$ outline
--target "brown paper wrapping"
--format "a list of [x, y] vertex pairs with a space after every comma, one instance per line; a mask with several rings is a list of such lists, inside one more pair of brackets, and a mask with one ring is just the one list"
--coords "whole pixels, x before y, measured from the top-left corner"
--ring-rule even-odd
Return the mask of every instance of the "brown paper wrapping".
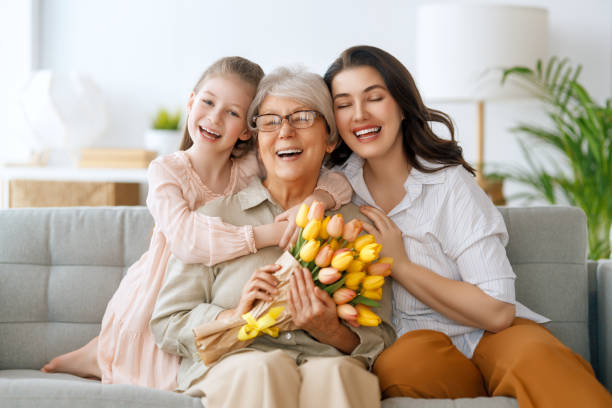
[[[231, 320], [216, 320], [194, 328], [195, 343], [201, 359], [207, 365], [212, 364], [225, 354], [238, 349], [246, 347], [255, 339], [240, 341], [237, 336], [241, 328], [246, 322], [242, 317]], [[297, 329], [291, 318], [287, 304], [289, 286], [291, 274], [295, 267], [300, 267], [299, 262], [286, 250], [274, 263], [280, 265], [281, 269], [274, 273], [279, 281], [277, 296], [270, 302], [257, 301], [250, 312], [256, 320], [267, 312], [271, 307], [284, 306], [285, 308], [279, 317], [275, 326], [281, 331], [288, 331]]]

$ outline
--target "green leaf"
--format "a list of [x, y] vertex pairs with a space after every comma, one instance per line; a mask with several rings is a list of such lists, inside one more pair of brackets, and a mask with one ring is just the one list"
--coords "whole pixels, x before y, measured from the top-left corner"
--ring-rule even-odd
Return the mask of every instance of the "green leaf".
[[334, 292], [343, 286], [346, 279], [346, 276], [345, 276], [341, 278], [341, 279], [334, 283], [328, 286], [324, 287], [324, 290], [331, 296], [332, 296]]
[[353, 306], [359, 303], [367, 306], [374, 307], [380, 307], [380, 303], [379, 302], [365, 297], [361, 295], [357, 295], [351, 302], [348, 302]]

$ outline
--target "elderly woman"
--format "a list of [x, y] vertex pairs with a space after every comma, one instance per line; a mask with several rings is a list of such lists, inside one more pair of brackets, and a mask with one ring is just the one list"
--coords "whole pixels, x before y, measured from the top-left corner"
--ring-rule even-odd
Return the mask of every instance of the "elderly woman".
[[[383, 297], [383, 304], [377, 312], [384, 320], [379, 327], [350, 327], [338, 319], [334, 302], [326, 293], [315, 286], [308, 269], [296, 269], [292, 277], [289, 309], [298, 330], [281, 333], [279, 337], [260, 336], [247, 348], [226, 355], [209, 368], [199, 360], [192, 332], [193, 327], [218, 319], [232, 318], [247, 313], [258, 299], [269, 300], [277, 291], [277, 282], [273, 274], [279, 267], [272, 263], [282, 254], [282, 249], [269, 247], [252, 254], [211, 267], [199, 264], [185, 264], [173, 257], [168, 264], [166, 279], [158, 298], [151, 323], [158, 347], [183, 357], [178, 376], [179, 391], [201, 398], [206, 407], [226, 406], [239, 407], [378, 407], [380, 398], [377, 378], [368, 372], [378, 354], [395, 339], [395, 334], [390, 324], [390, 293]], [[330, 95], [321, 77], [304, 71], [281, 68], [264, 77], [249, 111], [257, 136], [258, 152], [267, 174], [265, 181], [255, 180], [241, 192], [206, 204], [198, 210], [237, 225], [257, 225], [269, 223], [284, 210], [302, 202], [314, 190], [324, 157], [335, 148], [337, 135]], [[350, 204], [339, 209], [346, 219], [362, 217], [354, 205]]]

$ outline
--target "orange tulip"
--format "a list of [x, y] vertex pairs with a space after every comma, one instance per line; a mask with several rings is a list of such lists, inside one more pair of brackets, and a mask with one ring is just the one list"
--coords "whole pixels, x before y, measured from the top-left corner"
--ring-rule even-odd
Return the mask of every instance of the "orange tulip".
[[319, 249], [320, 243], [318, 240], [312, 240], [305, 243], [298, 254], [302, 260], [306, 262], [311, 262], [316, 256]]
[[337, 305], [337, 314], [341, 319], [348, 320], [356, 320], [358, 316], [358, 313], [356, 309], [351, 305], [347, 304]]
[[323, 218], [325, 209], [322, 203], [317, 201], [314, 201], [311, 205], [310, 209], [307, 216], [308, 220], [317, 220], [321, 221]]
[[385, 277], [390, 275], [391, 273], [391, 266], [389, 263], [385, 263], [380, 261], [376, 263], [369, 266], [368, 266], [367, 270], [370, 275], [382, 276]]
[[353, 255], [350, 250], [345, 248], [341, 248], [336, 251], [335, 252], [332, 258], [331, 265], [339, 271], [343, 271], [347, 269], [349, 265], [353, 260]]
[[363, 229], [362, 222], [358, 219], [352, 219], [349, 223], [345, 224], [342, 236], [343, 239], [350, 242], [355, 240], [362, 230]]
[[307, 225], [308, 221], [309, 206], [304, 203], [303, 203], [300, 208], [296, 217], [296, 223], [299, 227], [303, 228]]
[[339, 305], [348, 303], [349, 302], [354, 299], [357, 295], [355, 291], [347, 288], [340, 288], [334, 292], [333, 297], [334, 302]]
[[319, 281], [325, 285], [329, 285], [335, 282], [340, 279], [341, 275], [339, 271], [332, 267], [327, 267], [320, 270], [318, 276]]
[[334, 251], [331, 247], [330, 245], [324, 245], [319, 251], [315, 259], [315, 264], [320, 267], [324, 268], [330, 265], [332, 257], [334, 253]]
[[375, 237], [371, 234], [366, 234], [356, 238], [354, 243], [354, 247], [357, 252], [361, 251], [363, 247], [368, 244], [374, 243], [376, 242]]
[[331, 237], [335, 238], [339, 238], [342, 234], [344, 226], [344, 222], [342, 214], [335, 214], [330, 220], [327, 226], [327, 232]]

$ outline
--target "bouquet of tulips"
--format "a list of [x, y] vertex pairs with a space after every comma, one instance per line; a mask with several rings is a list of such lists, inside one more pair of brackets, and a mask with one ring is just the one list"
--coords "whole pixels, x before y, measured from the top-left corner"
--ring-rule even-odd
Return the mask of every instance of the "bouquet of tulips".
[[296, 218], [296, 223], [300, 229], [298, 241], [290, 252], [301, 265], [311, 270], [314, 282], [332, 297], [337, 306], [337, 316], [355, 325], [376, 326], [381, 322], [381, 318], [371, 311], [370, 307], [378, 307], [381, 299], [385, 277], [391, 273], [393, 259], [388, 257], [378, 258], [381, 247], [371, 234], [360, 235], [363, 228], [360, 220], [354, 219], [345, 224], [342, 214], [324, 217], [324, 207], [315, 201], [310, 208], [306, 204], [302, 205]]
[[382, 295], [383, 278], [389, 275], [393, 261], [390, 257], [377, 260], [381, 248], [372, 235], [359, 235], [363, 229], [360, 220], [353, 220], [345, 224], [341, 214], [323, 219], [324, 209], [320, 203], [314, 202], [310, 208], [303, 204], [295, 221], [300, 228], [298, 241], [290, 252], [286, 251], [275, 261], [282, 268], [274, 273], [279, 282], [277, 288], [279, 293], [270, 301], [257, 301], [251, 311], [236, 319], [210, 322], [193, 329], [195, 343], [202, 361], [209, 366], [226, 353], [248, 346], [258, 336], [264, 334], [276, 337], [280, 331], [296, 330], [287, 306], [290, 279], [294, 268], [302, 266], [309, 268], [316, 284], [330, 294], [337, 305], [338, 316], [353, 325], [376, 326], [382, 321], [369, 307], [377, 307]]

